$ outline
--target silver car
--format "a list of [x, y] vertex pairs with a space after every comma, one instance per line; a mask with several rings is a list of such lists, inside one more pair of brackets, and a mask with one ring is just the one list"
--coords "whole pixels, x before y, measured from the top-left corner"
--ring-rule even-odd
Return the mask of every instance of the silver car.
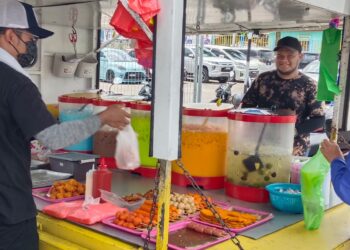
[[[235, 49], [231, 47], [215, 45], [206, 45], [205, 47], [208, 49], [217, 56], [220, 57], [230, 60], [234, 65], [234, 76], [233, 80], [236, 81], [244, 81], [246, 77], [246, 67], [247, 63], [246, 60], [246, 55], [236, 49]], [[260, 68], [261, 64], [258, 60], [254, 59], [253, 58], [250, 62], [249, 69], [249, 77], [252, 79], [256, 78], [260, 72]]]
[[[210, 79], [217, 80], [221, 83], [225, 83], [226, 82], [234, 77], [234, 72], [233, 74], [234, 66], [232, 61], [222, 58], [218, 57], [207, 49], [203, 47], [203, 57], [202, 80], [204, 82], [209, 82]], [[194, 75], [195, 69], [195, 48], [187, 46], [185, 47], [184, 62], [186, 71], [187, 79]]]

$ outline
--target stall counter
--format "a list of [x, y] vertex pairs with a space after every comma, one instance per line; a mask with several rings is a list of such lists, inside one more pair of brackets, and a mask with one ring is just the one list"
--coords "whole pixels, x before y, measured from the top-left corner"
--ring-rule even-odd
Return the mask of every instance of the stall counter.
[[[290, 249], [308, 250], [311, 249], [323, 250], [335, 249], [339, 250], [346, 249], [350, 249], [350, 207], [344, 204], [341, 204], [326, 211], [321, 227], [317, 230], [313, 231], [308, 231], [304, 229], [304, 222], [302, 221], [289, 225], [279, 230], [255, 240], [241, 235], [238, 237], [243, 247], [248, 250], [255, 249], [259, 250]], [[68, 221], [55, 219], [40, 212], [47, 202], [34, 198], [39, 212], [37, 216], [41, 250], [56, 249], [102, 249], [106, 250], [111, 249], [142, 249], [143, 241], [140, 237], [131, 235], [108, 227], [100, 223], [91, 226], [79, 225]], [[113, 180], [112, 191], [121, 195], [125, 195], [138, 192], [143, 193], [152, 188], [154, 184], [153, 180], [136, 175], [123, 172], [117, 170], [113, 174]], [[206, 191], [206, 194], [218, 200], [229, 202], [234, 205], [247, 206], [273, 212], [275, 217], [269, 222], [260, 226], [261, 229], [271, 226], [274, 223], [281, 222], [290, 215], [279, 212], [272, 209], [270, 204], [258, 204], [242, 202], [225, 196], [223, 190]], [[238, 249], [229, 240], [208, 249], [217, 250]], [[184, 188], [174, 186], [172, 190], [179, 193], [194, 192], [192, 188]], [[154, 244], [150, 244], [150, 249], [154, 248]]]

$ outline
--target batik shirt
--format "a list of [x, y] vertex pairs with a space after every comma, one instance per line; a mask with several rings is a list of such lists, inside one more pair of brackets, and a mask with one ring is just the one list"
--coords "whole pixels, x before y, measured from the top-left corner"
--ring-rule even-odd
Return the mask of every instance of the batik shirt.
[[[242, 108], [253, 107], [264, 108], [291, 109], [297, 114], [296, 127], [302, 123], [307, 119], [311, 117], [324, 116], [324, 111], [322, 107], [322, 103], [316, 100], [316, 93], [317, 87], [315, 82], [309, 77], [301, 73], [295, 79], [283, 79], [279, 77], [276, 70], [262, 73], [253, 81], [252, 85], [247, 92], [242, 101]], [[306, 152], [310, 145], [310, 134], [297, 134], [294, 138], [294, 142], [293, 155], [305, 155]]]

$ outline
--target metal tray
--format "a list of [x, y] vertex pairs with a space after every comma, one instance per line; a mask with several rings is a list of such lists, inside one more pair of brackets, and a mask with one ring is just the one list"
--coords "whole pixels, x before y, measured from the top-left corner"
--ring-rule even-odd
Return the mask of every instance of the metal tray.
[[71, 177], [72, 175], [73, 174], [66, 173], [56, 172], [48, 170], [43, 169], [39, 169], [37, 170], [31, 170], [31, 176], [33, 188], [35, 188], [51, 186], [55, 181], [67, 179]]

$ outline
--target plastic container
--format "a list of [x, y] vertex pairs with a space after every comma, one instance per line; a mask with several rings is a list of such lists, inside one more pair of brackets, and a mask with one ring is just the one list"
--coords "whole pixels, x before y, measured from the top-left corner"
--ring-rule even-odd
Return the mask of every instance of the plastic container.
[[[189, 104], [184, 107], [183, 112], [182, 139], [182, 155], [181, 160], [185, 167], [196, 180], [198, 185], [206, 189], [224, 188], [225, 169], [226, 151], [228, 139], [228, 126], [227, 113], [233, 106], [229, 104], [223, 104], [218, 106], [214, 103], [202, 104], [198, 103], [196, 104]], [[188, 180], [184, 177], [183, 172], [176, 162], [172, 162], [172, 168], [173, 176], [172, 180], [174, 184], [183, 186], [189, 184]]]
[[[269, 197], [264, 187], [270, 183], [290, 181], [290, 168], [292, 159], [292, 155], [294, 135], [294, 129], [296, 118], [294, 115], [281, 116], [270, 113], [264, 110], [252, 109], [250, 110], [242, 110], [232, 111], [228, 113], [229, 125], [229, 141], [227, 151], [227, 161], [226, 180], [227, 184], [225, 184], [226, 194], [235, 198], [252, 202], [267, 202]], [[249, 187], [248, 193], [245, 187]]]
[[295, 156], [292, 158], [291, 171], [291, 181], [289, 182], [296, 184], [300, 184], [300, 175], [301, 169], [306, 162], [310, 159], [309, 157]]
[[75, 72], [75, 74], [77, 77], [84, 78], [90, 78], [95, 77], [96, 73], [96, 67], [98, 62], [96, 58], [92, 57], [87, 57], [80, 61]]
[[97, 155], [79, 153], [75, 152], [70, 152], [66, 153], [53, 154], [49, 155], [50, 168], [54, 171], [72, 174], [77, 181], [85, 181], [86, 176], [86, 172], [90, 170], [96, 162]]
[[63, 60], [63, 56], [70, 57], [71, 59], [72, 55], [55, 54], [54, 58], [53, 67], [53, 74], [58, 77], [67, 78], [75, 77], [74, 76], [75, 72], [79, 63], [79, 59], [70, 60], [66, 61]]
[[90, 168], [90, 170], [86, 172], [85, 187], [85, 200], [91, 199], [89, 198], [92, 197], [93, 181], [93, 172], [95, 171], [94, 164], [93, 165], [91, 170]]
[[101, 194], [101, 199], [108, 202], [118, 206], [124, 208], [128, 209], [129, 211], [133, 211], [137, 209], [144, 203], [145, 199], [145, 198], [142, 197], [139, 201], [133, 202], [128, 202], [122, 199], [121, 197], [114, 193], [106, 191], [107, 190], [100, 190]]
[[157, 163], [157, 159], [149, 156], [150, 148], [150, 144], [151, 122], [151, 104], [146, 102], [133, 102], [129, 104], [131, 115], [131, 124], [138, 137], [140, 160], [142, 167], [155, 169]]
[[93, 172], [93, 185], [92, 194], [93, 198], [97, 198], [101, 196], [101, 194], [100, 190], [102, 190], [111, 191], [112, 173], [112, 172], [108, 170], [103, 158], [102, 158], [99, 165], [98, 169]]
[[[269, 192], [270, 198], [270, 200], [273, 206], [277, 209], [284, 212], [293, 213], [303, 213], [303, 208], [301, 196], [301, 186], [299, 184], [281, 183], [276, 183], [266, 186], [266, 188]], [[283, 190], [287, 190], [289, 189], [296, 190], [300, 192], [300, 193], [296, 194], [294, 193], [280, 192]]]
[[[85, 119], [89, 117], [93, 114], [93, 106], [92, 104], [93, 98], [99, 95], [92, 93], [74, 93], [72, 94], [63, 95], [58, 98], [59, 104], [59, 120], [62, 122], [72, 121], [77, 120], [81, 120]], [[63, 149], [70, 151], [76, 151], [80, 152], [91, 153], [93, 145], [92, 137], [83, 140], [78, 143], [65, 148]]]

